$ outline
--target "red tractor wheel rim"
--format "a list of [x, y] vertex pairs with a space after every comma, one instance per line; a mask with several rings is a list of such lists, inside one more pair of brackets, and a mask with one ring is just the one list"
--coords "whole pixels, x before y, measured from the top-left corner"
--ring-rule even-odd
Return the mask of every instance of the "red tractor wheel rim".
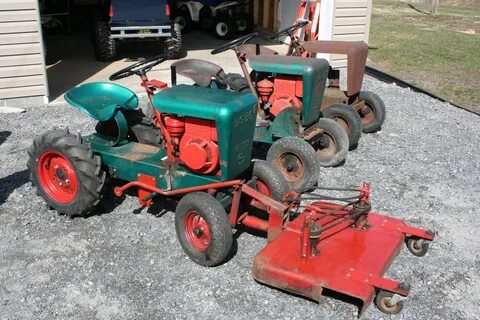
[[184, 229], [186, 237], [191, 246], [195, 249], [201, 252], [205, 252], [210, 245], [211, 239], [211, 231], [209, 226], [207, 222], [198, 212], [192, 211], [187, 214], [184, 221]]
[[38, 178], [43, 190], [47, 193], [49, 197], [58, 203], [65, 204], [71, 203], [76, 198], [78, 191], [78, 180], [77, 175], [71, 161], [66, 158], [63, 154], [55, 151], [46, 151], [39, 157], [37, 166]]
[[[271, 191], [270, 189], [266, 183], [262, 181], [257, 179], [256, 184], [256, 190], [267, 197], [271, 197]], [[261, 202], [255, 199], [252, 199], [251, 204], [252, 205], [258, 208], [264, 209], [265, 207]]]

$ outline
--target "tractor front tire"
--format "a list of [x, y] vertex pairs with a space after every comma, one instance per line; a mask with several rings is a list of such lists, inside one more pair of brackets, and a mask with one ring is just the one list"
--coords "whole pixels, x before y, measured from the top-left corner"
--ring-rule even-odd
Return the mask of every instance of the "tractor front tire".
[[323, 117], [334, 120], [336, 122], [344, 129], [348, 136], [349, 144], [349, 149], [352, 150], [357, 146], [362, 134], [363, 128], [362, 120], [358, 112], [349, 105], [343, 104], [333, 104], [322, 111]]
[[116, 40], [111, 37], [110, 27], [108, 22], [102, 21], [97, 21], [94, 26], [94, 33], [95, 39], [94, 44], [95, 56], [98, 61], [107, 62], [113, 61], [115, 59], [117, 52], [117, 44]]
[[386, 110], [385, 105], [382, 99], [376, 94], [372, 92], [366, 91], [361, 91], [359, 94], [359, 100], [364, 102], [366, 109], [367, 107], [368, 112], [366, 113], [359, 111], [363, 124], [363, 133], [372, 133], [380, 130], [385, 120], [386, 116]]
[[256, 181], [256, 185], [255, 189], [265, 195], [277, 201], [281, 201], [284, 195], [289, 189], [288, 185], [284, 178], [272, 164], [266, 161], [262, 160], [255, 160], [253, 167], [252, 176]]
[[182, 45], [183, 47], [182, 38], [182, 31], [180, 25], [177, 23], [172, 24], [171, 37], [165, 41], [164, 46], [165, 44], [165, 53], [168, 54], [169, 58], [172, 59], [178, 59], [181, 57], [182, 53]]
[[225, 210], [217, 199], [210, 195], [204, 192], [194, 192], [186, 195], [180, 200], [177, 206], [175, 216], [175, 225], [177, 236], [182, 247], [188, 257], [196, 263], [200, 265], [209, 267], [216, 266], [226, 261], [231, 251], [233, 242], [233, 236], [231, 227]]
[[333, 120], [324, 118], [322, 118], [313, 126], [323, 131], [320, 141], [316, 142], [313, 146], [316, 151], [318, 164], [324, 167], [330, 167], [339, 165], [345, 160], [349, 147], [349, 142], [347, 134], [339, 124]]
[[230, 18], [221, 16], [216, 19], [214, 25], [213, 24], [213, 29], [217, 38], [223, 40], [225, 40], [232, 39], [236, 32], [237, 32], [237, 28], [236, 21], [232, 21]]
[[102, 168], [100, 157], [93, 154], [91, 146], [83, 143], [75, 136], [64, 131], [55, 130], [36, 137], [32, 145], [28, 150], [29, 158], [27, 165], [30, 172], [30, 180], [37, 190], [37, 194], [44, 198], [48, 206], [63, 214], [74, 217], [85, 216], [93, 210], [100, 200], [106, 176]]
[[319, 172], [319, 168], [317, 156], [315, 150], [305, 141], [299, 138], [293, 137], [285, 137], [275, 142], [270, 148], [267, 153], [267, 161], [273, 164], [274, 167], [280, 172], [287, 182], [289, 189], [300, 193], [313, 187], [318, 182]]

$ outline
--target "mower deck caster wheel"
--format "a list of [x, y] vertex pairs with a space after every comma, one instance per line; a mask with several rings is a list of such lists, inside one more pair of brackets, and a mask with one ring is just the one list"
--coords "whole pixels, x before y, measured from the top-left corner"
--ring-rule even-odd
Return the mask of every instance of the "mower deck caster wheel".
[[406, 245], [408, 250], [414, 255], [420, 257], [424, 256], [428, 251], [429, 249], [429, 243], [422, 239], [414, 237], [411, 237], [406, 240]]
[[403, 301], [399, 301], [394, 304], [391, 303], [392, 299], [394, 296], [394, 294], [390, 292], [386, 291], [379, 291], [376, 296], [375, 299], [375, 304], [380, 311], [386, 314], [396, 314], [400, 313], [403, 308]]
[[199, 265], [211, 267], [216, 266], [226, 261], [231, 251], [233, 242], [233, 236], [231, 227], [225, 210], [218, 200], [212, 196], [204, 192], [194, 192], [186, 195], [180, 200], [175, 211], [175, 227], [178, 239], [183, 249], [190, 259]]

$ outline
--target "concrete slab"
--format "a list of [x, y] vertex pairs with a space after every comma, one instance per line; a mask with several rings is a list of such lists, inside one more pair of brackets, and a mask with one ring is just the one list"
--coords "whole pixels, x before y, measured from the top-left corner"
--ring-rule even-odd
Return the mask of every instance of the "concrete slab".
[[[47, 51], [47, 74], [49, 82], [50, 100], [52, 104], [64, 103], [63, 93], [73, 87], [83, 83], [99, 81], [107, 81], [110, 75], [144, 57], [148, 57], [162, 53], [161, 46], [157, 43], [130, 42], [121, 46], [119, 50], [119, 60], [111, 63], [105, 63], [96, 61], [93, 54], [93, 46], [88, 40], [87, 34], [76, 34], [68, 36], [62, 35], [50, 36], [46, 37]], [[211, 34], [205, 31], [197, 30], [184, 36], [184, 46], [187, 53], [185, 58], [193, 58], [209, 60], [223, 67], [226, 72], [242, 72], [233, 52], [229, 51], [213, 56], [209, 53], [212, 49], [226, 42], [217, 39]], [[170, 65], [177, 60], [169, 60], [156, 67], [149, 73], [149, 77], [170, 83]], [[139, 78], [134, 76], [117, 81], [117, 83], [125, 86], [138, 93], [144, 93], [143, 89], [139, 84]], [[287, 49], [281, 45], [276, 45], [262, 38], [258, 38], [258, 42], [268, 46], [282, 53]], [[185, 82], [189, 83], [187, 79], [178, 78], [179, 83]]]

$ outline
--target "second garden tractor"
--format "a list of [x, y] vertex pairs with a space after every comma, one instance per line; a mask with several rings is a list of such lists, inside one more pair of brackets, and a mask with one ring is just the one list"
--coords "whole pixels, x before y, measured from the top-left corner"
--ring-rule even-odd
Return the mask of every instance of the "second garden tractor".
[[[131, 188], [137, 188], [140, 206], [149, 206], [168, 197], [181, 197], [175, 209], [175, 227], [179, 243], [188, 257], [197, 264], [210, 267], [223, 263], [230, 257], [235, 239], [233, 231], [241, 226], [265, 233], [268, 242], [253, 260], [253, 276], [259, 282], [319, 301], [325, 290], [338, 292], [359, 300], [363, 311], [374, 299], [378, 308], [385, 313], [399, 313], [410, 286], [382, 276], [405, 242], [409, 251], [418, 256], [425, 255], [434, 236], [432, 232], [412, 227], [400, 220], [371, 212], [369, 183], [354, 189], [342, 189], [356, 194], [336, 199], [345, 204], [324, 201], [335, 198], [318, 194], [316, 189], [302, 194], [288, 190], [285, 180], [267, 161], [250, 162], [257, 114], [257, 101], [253, 94], [181, 84], [170, 88], [161, 81], [148, 79], [147, 73], [167, 57], [157, 56], [136, 63], [112, 75], [113, 80], [137, 74], [151, 101], [151, 118], [141, 113], [138, 96], [127, 88], [111, 83], [88, 83], [72, 89], [64, 95], [67, 101], [99, 122], [94, 133], [86, 136], [74, 135], [65, 130], [53, 130], [36, 137], [29, 151], [28, 165], [31, 180], [49, 207], [69, 216], [88, 216], [102, 198], [107, 176], [122, 181], [112, 190], [118, 198]], [[315, 202], [305, 205], [304, 200]]]

